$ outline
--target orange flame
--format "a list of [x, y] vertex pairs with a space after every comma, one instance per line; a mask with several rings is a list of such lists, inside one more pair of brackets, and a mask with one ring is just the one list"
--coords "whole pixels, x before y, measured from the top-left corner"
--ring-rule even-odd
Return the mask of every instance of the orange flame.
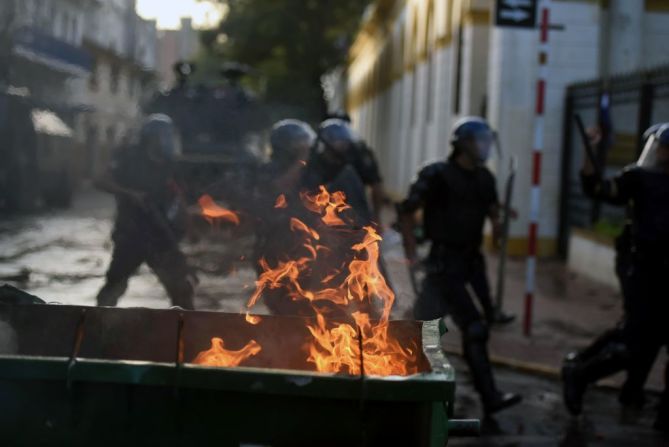
[[202, 216], [210, 222], [210, 223], [222, 221], [227, 221], [237, 226], [241, 223], [237, 214], [216, 204], [212, 197], [208, 195], [204, 195], [198, 200], [201, 210]]
[[346, 223], [337, 215], [351, 207], [346, 202], [346, 197], [344, 193], [340, 191], [330, 194], [324, 186], [320, 186], [318, 194], [310, 195], [302, 192], [301, 197], [305, 207], [312, 212], [322, 215], [322, 221], [329, 226], [342, 226]]
[[279, 209], [284, 209], [288, 206], [286, 198], [284, 194], [282, 194], [277, 197], [274, 208]]
[[[379, 243], [382, 239], [373, 227], [365, 227], [364, 238], [350, 246], [354, 257], [345, 267], [348, 274], [341, 283], [332, 287], [323, 286], [334, 282], [341, 272], [334, 268], [319, 283], [324, 288], [309, 290], [300, 282], [307, 278], [323, 247], [314, 243], [322, 239], [320, 234], [298, 219], [291, 219], [290, 228], [305, 235], [304, 247], [308, 256], [279, 262], [272, 268], [264, 258], [260, 262], [262, 272], [256, 283], [256, 290], [249, 300], [247, 307], [252, 308], [267, 289], [279, 289], [293, 300], [306, 300], [314, 305], [318, 302], [327, 302], [345, 309], [355, 324], [343, 323], [328, 326], [322, 310], [312, 305], [316, 316], [316, 325], [307, 325], [313, 339], [308, 346], [308, 361], [314, 364], [317, 372], [377, 375], [381, 376], [394, 375], [403, 376], [418, 373], [418, 356], [416, 347], [404, 347], [389, 334], [389, 319], [395, 297], [379, 268]], [[341, 192], [330, 193], [323, 186], [316, 195], [302, 194], [303, 205], [310, 211], [319, 215], [322, 222], [328, 227], [341, 226], [347, 224], [338, 216], [341, 212], [350, 208]], [[369, 313], [375, 299], [381, 302], [382, 312], [378, 322], [373, 322]], [[364, 353], [361, 357], [360, 345]], [[359, 309], [368, 309], [365, 313]]]
[[212, 344], [210, 349], [199, 353], [193, 362], [198, 365], [216, 367], [236, 367], [249, 358], [258, 354], [262, 349], [260, 345], [253, 339], [239, 351], [232, 351], [224, 349], [224, 341], [220, 338], [214, 337], [211, 341]]
[[262, 318], [258, 316], [254, 315], [251, 315], [251, 314], [247, 312], [245, 316], [245, 321], [252, 325], [258, 325], [262, 320]]
[[[313, 326], [308, 325], [308, 329], [314, 338], [314, 342], [309, 345], [309, 356], [307, 360], [315, 364], [317, 372], [336, 373], [344, 372], [353, 375], [389, 376], [388, 375], [405, 376], [418, 373], [416, 349], [403, 348], [398, 341], [388, 335], [388, 322], [373, 325], [370, 321], [368, 314], [356, 312], [351, 315], [356, 321], [357, 330], [350, 324], [339, 324], [331, 329], [328, 328], [322, 315], [317, 315], [317, 324]], [[360, 347], [362, 343], [363, 356], [360, 355]]]
[[320, 236], [317, 232], [310, 228], [304, 223], [298, 219], [294, 218], [291, 219], [290, 227], [292, 231], [301, 231], [303, 232], [312, 238], [316, 240], [320, 240]]

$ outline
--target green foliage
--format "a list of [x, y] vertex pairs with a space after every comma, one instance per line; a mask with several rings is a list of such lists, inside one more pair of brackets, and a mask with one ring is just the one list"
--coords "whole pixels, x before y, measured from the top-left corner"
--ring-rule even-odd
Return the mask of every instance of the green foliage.
[[620, 222], [613, 222], [607, 219], [601, 219], [596, 222], [593, 229], [595, 233], [608, 238], [613, 239], [619, 236], [623, 229], [624, 223]]
[[315, 121], [319, 120], [325, 111], [321, 77], [330, 70], [345, 62], [349, 45], [369, 0], [222, 0], [228, 4], [229, 11], [220, 26], [218, 36], [202, 35], [202, 41], [208, 50], [202, 55], [201, 60], [236, 61], [252, 66], [256, 75], [251, 77], [252, 88], [261, 91], [266, 102], [272, 106], [274, 118], [289, 116]]

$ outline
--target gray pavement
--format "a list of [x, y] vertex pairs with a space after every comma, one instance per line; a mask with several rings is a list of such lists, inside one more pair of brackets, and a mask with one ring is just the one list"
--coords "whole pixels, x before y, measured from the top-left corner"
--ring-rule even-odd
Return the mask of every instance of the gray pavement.
[[[638, 425], [621, 425], [615, 391], [598, 389], [589, 394], [586, 406], [588, 417], [577, 422], [571, 421], [561, 403], [559, 382], [555, 380], [561, 358], [567, 351], [584, 345], [596, 335], [616, 322], [620, 315], [620, 300], [617, 292], [568, 273], [559, 262], [543, 262], [540, 267], [534, 329], [532, 338], [523, 338], [519, 321], [507, 327], [495, 330], [491, 342], [491, 353], [497, 364], [500, 386], [506, 390], [519, 392], [527, 398], [523, 404], [500, 415], [496, 424], [485, 424], [490, 436], [477, 440], [457, 440], [451, 445], [665, 445], [650, 429], [653, 415], [652, 404], [645, 410]], [[96, 292], [102, 286], [111, 248], [110, 236], [114, 203], [110, 196], [91, 191], [86, 191], [78, 195], [72, 210], [47, 212], [36, 215], [0, 220], [0, 278], [20, 277], [11, 283], [47, 300], [67, 304], [94, 305]], [[240, 312], [254, 287], [255, 271], [248, 262], [252, 241], [250, 235], [204, 230], [209, 233], [199, 242], [189, 242], [183, 245], [201, 279], [195, 296], [198, 309]], [[384, 253], [397, 295], [393, 318], [409, 318], [414, 296], [403, 259], [399, 236], [390, 231], [385, 234]], [[124, 307], [168, 308], [170, 304], [163, 290], [148, 268], [142, 267], [130, 283], [128, 291], [119, 304]], [[481, 414], [477, 398], [470, 384], [467, 370], [457, 355], [452, 358], [458, 374], [458, 394], [456, 412], [461, 417], [476, 417]], [[507, 309], [520, 314], [522, 307], [524, 266], [522, 260], [511, 260], [507, 277]], [[459, 350], [459, 334], [451, 324], [451, 332], [443, 338], [443, 347], [456, 355]], [[649, 388], [659, 389], [663, 385], [656, 370]], [[494, 273], [495, 256], [490, 258], [490, 273]], [[261, 304], [255, 310], [261, 314], [267, 311]], [[607, 384], [615, 387], [620, 382], [619, 378]]]
[[[623, 415], [617, 403], [615, 393], [605, 389], [596, 389], [589, 393], [583, 418], [574, 419], [569, 416], [562, 405], [560, 382], [543, 377], [525, 374], [508, 368], [497, 368], [496, 374], [499, 387], [506, 391], [520, 393], [525, 397], [522, 403], [501, 413], [493, 420], [483, 421], [483, 437], [475, 439], [453, 439], [448, 446], [519, 446], [549, 446], [572, 447], [599, 446], [669, 446], [669, 440], [651, 430], [656, 399], [652, 398], [645, 409], [632, 421], [623, 422]], [[470, 381], [467, 369], [459, 357], [450, 357], [458, 373], [455, 415], [462, 418], [480, 414], [480, 406]]]

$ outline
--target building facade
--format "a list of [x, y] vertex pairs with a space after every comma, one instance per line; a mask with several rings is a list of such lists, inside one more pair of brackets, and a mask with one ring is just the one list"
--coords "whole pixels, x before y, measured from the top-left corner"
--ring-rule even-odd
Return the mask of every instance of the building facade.
[[82, 47], [83, 37], [87, 13], [95, 7], [95, 3], [82, 0], [17, 0], [3, 3], [2, 9], [0, 31], [5, 37], [6, 46], [4, 51], [8, 56], [7, 62], [2, 69], [2, 76], [4, 83], [15, 88], [23, 89], [32, 97], [43, 105], [52, 107], [64, 113], [72, 112], [74, 105], [70, 99], [69, 90], [71, 82], [87, 78], [90, 74], [92, 66], [92, 58]]
[[[514, 203], [521, 217], [511, 225], [510, 253], [526, 254], [530, 195], [539, 40], [539, 30], [498, 27], [493, 24], [495, 0], [378, 0], [370, 8], [350, 52], [347, 74], [347, 107], [359, 132], [376, 149], [389, 190], [398, 197], [405, 195], [413, 176], [424, 162], [446, 157], [450, 150], [449, 137], [453, 123], [462, 116], [484, 115], [498, 131], [502, 156], [491, 161], [491, 167], [498, 175], [500, 189], [507, 174], [510, 155], [517, 159], [519, 172]], [[540, 216], [539, 252], [548, 255], [556, 253], [561, 209], [564, 113], [566, 88], [575, 82], [603, 78], [669, 63], [669, 54], [661, 50], [669, 33], [669, 2], [654, 0], [551, 0], [551, 50], [548, 64], [549, 78], [546, 105], [545, 144], [542, 177], [543, 198]], [[635, 115], [628, 120], [620, 119], [616, 126], [616, 133], [638, 133]], [[656, 120], [669, 120], [668, 114], [655, 113]]]
[[180, 28], [173, 30], [161, 30], [158, 39], [158, 69], [160, 86], [162, 90], [167, 90], [171, 88], [175, 85], [176, 79], [173, 68], [175, 63], [182, 61], [192, 61], [195, 57], [200, 49], [200, 45], [198, 33], [193, 27], [192, 18], [182, 18]]
[[136, 0], [108, 0], [101, 3], [99, 7], [89, 13], [87, 17], [83, 40], [83, 45], [93, 58], [93, 64], [90, 76], [73, 89], [73, 93], [79, 95], [78, 101], [85, 106], [82, 136], [87, 150], [84, 163], [86, 175], [95, 176], [107, 166], [112, 151], [138, 122], [142, 115], [141, 104], [147, 100], [155, 89], [155, 75], [157, 68], [157, 33], [155, 21], [147, 21], [139, 17], [136, 12]]
[[13, 0], [0, 6], [0, 59], [7, 62], [0, 64], [0, 82], [29, 96], [33, 102], [58, 114], [73, 131], [74, 138], [81, 150], [78, 174], [90, 177], [100, 172], [108, 162], [110, 151], [141, 115], [141, 104], [154, 90], [157, 61], [157, 33], [155, 21], [142, 20], [136, 13], [136, 0]]

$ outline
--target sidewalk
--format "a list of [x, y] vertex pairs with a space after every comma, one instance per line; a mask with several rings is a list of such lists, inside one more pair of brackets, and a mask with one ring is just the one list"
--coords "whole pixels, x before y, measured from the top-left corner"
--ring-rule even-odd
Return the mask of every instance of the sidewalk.
[[[494, 329], [491, 336], [490, 345], [491, 358], [496, 365], [509, 367], [558, 379], [563, 357], [566, 353], [585, 346], [605, 330], [614, 326], [621, 316], [621, 298], [617, 290], [568, 272], [564, 264], [558, 261], [543, 261], [539, 264], [533, 316], [532, 337], [523, 336], [522, 324], [525, 290], [525, 264], [523, 259], [510, 259], [507, 263], [507, 272], [505, 302], [505, 311], [517, 315], [516, 321], [508, 326]], [[399, 242], [390, 234], [385, 254], [397, 293], [396, 318], [409, 317], [414, 297]], [[663, 369], [668, 357], [662, 352], [648, 382], [647, 388], [656, 391], [663, 389]], [[461, 355], [460, 334], [454, 324], [449, 321], [449, 333], [442, 341], [445, 351]], [[496, 284], [497, 258], [489, 254], [488, 259], [489, 276], [493, 291]], [[624, 379], [623, 373], [604, 381], [602, 385], [619, 387]]]

